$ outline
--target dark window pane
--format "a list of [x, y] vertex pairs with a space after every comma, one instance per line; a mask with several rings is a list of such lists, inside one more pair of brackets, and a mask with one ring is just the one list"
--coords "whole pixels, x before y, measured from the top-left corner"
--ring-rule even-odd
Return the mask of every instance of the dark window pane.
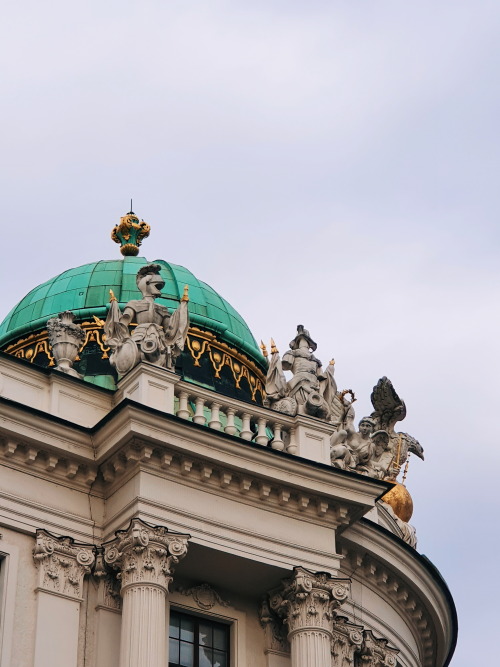
[[180, 636], [181, 640], [186, 641], [193, 643], [194, 641], [194, 620], [187, 617], [183, 616], [181, 617], [180, 632]]
[[194, 645], [182, 642], [181, 642], [180, 647], [180, 665], [183, 667], [193, 667], [194, 663]]
[[179, 644], [178, 640], [174, 639], [170, 639], [169, 644], [169, 663], [179, 664]]
[[214, 650], [213, 666], [216, 667], [226, 667], [227, 665], [227, 661], [226, 654], [224, 651], [220, 651]]
[[203, 646], [213, 646], [212, 633], [212, 625], [208, 623], [204, 622], [200, 622], [199, 627], [199, 644]]
[[172, 637], [179, 638], [179, 632], [180, 620], [178, 615], [173, 613], [171, 613], [170, 620], [170, 636]]
[[216, 649], [227, 650], [227, 628], [221, 627], [216, 625], [213, 630], [213, 645]]
[[211, 649], [202, 647], [200, 645], [199, 652], [199, 667], [212, 667], [213, 663], [213, 652]]

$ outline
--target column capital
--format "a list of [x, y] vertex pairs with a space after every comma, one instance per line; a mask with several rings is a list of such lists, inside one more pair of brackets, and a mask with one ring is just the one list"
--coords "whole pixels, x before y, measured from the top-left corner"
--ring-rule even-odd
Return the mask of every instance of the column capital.
[[398, 662], [397, 657], [399, 650], [389, 646], [387, 638], [376, 638], [371, 630], [365, 630], [363, 634], [363, 642], [360, 648], [360, 658], [364, 666], [369, 667], [396, 667]]
[[38, 590], [79, 601], [82, 601], [82, 589], [84, 576], [89, 573], [95, 560], [95, 546], [76, 543], [70, 536], [57, 537], [43, 529], [37, 529], [35, 546], [33, 550], [33, 557], [38, 570]]
[[155, 526], [148, 524], [140, 519], [136, 518], [131, 520], [130, 524], [126, 530], [117, 531], [114, 539], [104, 544], [104, 561], [118, 572], [117, 576], [121, 581], [121, 593], [129, 586], [142, 585], [156, 586], [168, 593], [168, 587], [172, 579], [173, 567], [187, 554], [187, 542], [191, 535], [171, 532], [165, 526]]
[[301, 567], [296, 567], [291, 578], [283, 580], [281, 587], [270, 593], [270, 606], [283, 620], [288, 627], [288, 639], [297, 632], [309, 630], [324, 632], [331, 637], [335, 611], [348, 597], [350, 593], [350, 579], [336, 579], [326, 572], [313, 573]]

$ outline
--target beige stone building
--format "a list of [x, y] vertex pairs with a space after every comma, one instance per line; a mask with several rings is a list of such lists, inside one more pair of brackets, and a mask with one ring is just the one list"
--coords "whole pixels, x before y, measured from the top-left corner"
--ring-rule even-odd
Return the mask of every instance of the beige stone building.
[[[443, 667], [450, 663], [458, 628], [452, 598], [437, 569], [411, 545], [409, 528], [381, 499], [393, 483], [330, 465], [330, 438], [336, 429], [333, 422], [306, 414], [288, 415], [264, 406], [267, 363], [243, 319], [223, 298], [183, 268], [158, 260], [163, 281], [161, 303], [171, 311], [181, 302], [185, 284], [189, 286], [190, 325], [185, 347], [173, 371], [142, 360], [120, 379], [109, 361], [110, 351], [103, 333], [111, 288], [122, 310], [130, 300], [139, 298], [134, 276], [147, 260], [129, 254], [122, 258], [71, 269], [35, 289], [13, 308], [0, 327], [0, 566], [0, 667], [230, 667]], [[81, 327], [79, 356], [69, 364], [76, 378], [58, 360], [46, 321], [69, 309]]]

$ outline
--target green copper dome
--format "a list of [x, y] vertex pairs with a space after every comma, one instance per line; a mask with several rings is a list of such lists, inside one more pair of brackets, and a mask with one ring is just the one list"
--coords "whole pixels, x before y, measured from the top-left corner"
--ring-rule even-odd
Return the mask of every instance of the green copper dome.
[[[109, 290], [113, 291], [122, 309], [129, 300], [142, 298], [135, 282], [137, 271], [149, 262], [144, 258], [128, 256], [122, 259], [93, 262], [64, 272], [33, 289], [12, 309], [0, 326], [0, 348], [4, 348], [8, 343], [45, 327], [48, 319], [65, 310], [72, 310], [78, 320], [92, 319], [94, 315], [103, 320], [106, 316], [110, 297]], [[200, 281], [186, 268], [160, 260], [154, 261], [162, 266], [161, 274], [165, 282], [162, 299], [156, 300], [173, 311], [178, 305], [185, 285], [189, 285], [189, 308], [191, 324], [213, 332], [222, 340], [245, 353], [262, 368], [265, 363], [255, 340], [244, 320], [229, 303], [204, 282]]]

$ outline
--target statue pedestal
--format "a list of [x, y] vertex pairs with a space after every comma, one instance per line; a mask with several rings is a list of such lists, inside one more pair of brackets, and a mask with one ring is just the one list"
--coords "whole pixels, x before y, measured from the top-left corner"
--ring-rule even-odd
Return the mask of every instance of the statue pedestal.
[[176, 374], [164, 368], [142, 361], [118, 382], [118, 390], [116, 394], [116, 404], [127, 398], [164, 412], [174, 414], [174, 388], [181, 378]]
[[298, 414], [295, 418], [295, 441], [298, 448], [296, 454], [301, 457], [320, 462], [327, 465], [331, 465], [330, 454], [330, 437], [335, 431], [335, 427], [331, 424], [312, 417]]

